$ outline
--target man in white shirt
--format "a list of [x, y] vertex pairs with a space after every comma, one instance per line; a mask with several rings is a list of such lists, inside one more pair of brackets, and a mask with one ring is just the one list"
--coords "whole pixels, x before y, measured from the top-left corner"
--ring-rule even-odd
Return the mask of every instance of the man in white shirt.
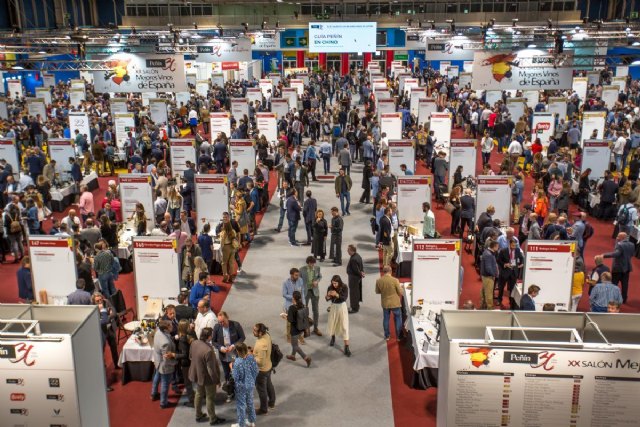
[[623, 158], [624, 148], [626, 144], [626, 139], [623, 132], [618, 132], [617, 135], [618, 137], [614, 143], [612, 150], [614, 155], [616, 167], [616, 172], [622, 172], [621, 170], [622, 162]]
[[198, 339], [203, 328], [208, 327], [213, 329], [217, 322], [216, 317], [212, 311], [209, 306], [209, 301], [207, 298], [203, 298], [203, 299], [199, 301], [197, 307], [198, 313], [195, 320], [194, 325], [194, 330]]

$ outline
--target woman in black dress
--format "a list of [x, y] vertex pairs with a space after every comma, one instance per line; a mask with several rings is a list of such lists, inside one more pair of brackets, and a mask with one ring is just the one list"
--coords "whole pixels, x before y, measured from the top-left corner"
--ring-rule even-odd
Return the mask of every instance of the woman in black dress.
[[313, 256], [317, 259], [319, 257], [321, 262], [324, 261], [326, 254], [326, 240], [328, 232], [328, 227], [327, 222], [324, 217], [324, 212], [320, 209], [316, 211], [315, 221], [312, 226], [313, 230], [312, 251]]

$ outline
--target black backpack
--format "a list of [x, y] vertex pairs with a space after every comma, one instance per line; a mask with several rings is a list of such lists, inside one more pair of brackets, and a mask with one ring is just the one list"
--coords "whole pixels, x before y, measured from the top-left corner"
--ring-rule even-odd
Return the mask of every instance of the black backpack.
[[303, 331], [308, 328], [309, 328], [309, 312], [307, 307], [305, 307], [297, 309], [296, 314], [296, 327], [299, 331]]
[[594, 233], [594, 229], [593, 227], [589, 222], [585, 222], [585, 228], [583, 234], [583, 240], [585, 241], [592, 237]]
[[282, 352], [281, 351], [279, 346], [272, 341], [271, 348], [271, 353], [270, 358], [272, 365], [272, 369], [275, 374], [275, 369], [283, 358], [284, 357]]
[[624, 226], [628, 224], [630, 219], [630, 215], [629, 208], [627, 204], [624, 204], [620, 209], [620, 210], [617, 215], [616, 220], [619, 225]]

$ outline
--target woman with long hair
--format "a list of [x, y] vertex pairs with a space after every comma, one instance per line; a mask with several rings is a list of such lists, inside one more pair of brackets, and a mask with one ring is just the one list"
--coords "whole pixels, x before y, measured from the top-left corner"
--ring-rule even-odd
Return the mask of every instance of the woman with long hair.
[[344, 355], [350, 358], [351, 354], [349, 347], [349, 327], [348, 310], [346, 302], [348, 295], [348, 288], [339, 275], [333, 275], [325, 297], [326, 300], [331, 302], [328, 321], [328, 332], [331, 337], [329, 346], [334, 346], [336, 335], [340, 335], [344, 342]]
[[234, 271], [233, 263], [235, 252], [239, 246], [236, 233], [233, 228], [230, 222], [224, 223], [220, 234], [220, 238], [222, 253], [223, 282], [230, 282], [230, 277]]
[[451, 234], [454, 235], [459, 233], [460, 218], [461, 210], [461, 204], [460, 200], [462, 187], [456, 184], [453, 188], [450, 194], [449, 201], [452, 204], [454, 208], [451, 214]]
[[534, 211], [538, 216], [538, 223], [542, 226], [543, 223], [549, 212], [549, 202], [547, 197], [544, 191], [541, 188], [537, 193], [535, 203]]
[[560, 176], [554, 174], [547, 188], [547, 192], [549, 197], [550, 211], [556, 211], [557, 207], [557, 201], [559, 197], [563, 187], [562, 182]]
[[171, 224], [179, 220], [180, 213], [182, 209], [183, 202], [183, 198], [177, 189], [175, 185], [169, 187], [167, 195], [167, 212], [169, 212], [171, 216]]
[[250, 240], [249, 235], [249, 215], [247, 211], [247, 205], [244, 197], [244, 193], [241, 189], [237, 188], [235, 192], [234, 213], [235, 218], [240, 228], [240, 243], [248, 242]]
[[132, 218], [134, 223], [134, 227], [136, 231], [136, 236], [143, 236], [147, 234], [147, 228], [148, 222], [144, 207], [144, 206], [141, 202], [136, 203], [135, 211]]
[[175, 357], [181, 370], [186, 392], [189, 401], [184, 404], [189, 407], [194, 407], [194, 391], [192, 383], [189, 379], [190, 360], [189, 355], [191, 344], [195, 338], [194, 333], [190, 328], [189, 320], [185, 319], [181, 319], [178, 323], [177, 331], [178, 329], [177, 351]]
[[326, 220], [324, 217], [324, 212], [322, 209], [318, 209], [315, 216], [315, 220], [312, 226], [313, 232], [312, 247], [311, 251], [315, 259], [319, 258], [321, 262], [324, 261], [326, 254], [326, 240], [328, 233], [328, 225]]
[[194, 259], [193, 276], [194, 278], [198, 278], [200, 277], [200, 273], [205, 273], [210, 274], [207, 264], [202, 256], [196, 256]]
[[458, 165], [454, 173], [453, 180], [453, 186], [461, 185], [464, 180], [462, 173], [463, 173], [463, 167], [462, 165]]
[[103, 238], [108, 244], [111, 249], [115, 249], [118, 245], [117, 226], [110, 221], [107, 215], [103, 214], [100, 218], [100, 231]]
[[287, 320], [290, 324], [291, 344], [292, 347], [291, 354], [286, 356], [290, 361], [296, 361], [296, 354], [300, 355], [306, 363], [307, 367], [310, 367], [312, 359], [303, 352], [299, 345], [299, 336], [304, 333], [305, 329], [309, 326], [308, 322], [309, 312], [302, 299], [302, 295], [300, 291], [294, 291], [292, 295], [292, 303], [289, 307], [287, 313]]

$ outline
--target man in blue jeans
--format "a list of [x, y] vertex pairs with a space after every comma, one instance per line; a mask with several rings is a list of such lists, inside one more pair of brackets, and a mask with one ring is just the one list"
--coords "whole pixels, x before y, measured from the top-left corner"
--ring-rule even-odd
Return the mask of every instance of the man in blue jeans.
[[102, 293], [106, 298], [110, 298], [116, 291], [113, 274], [113, 268], [114, 258], [111, 252], [105, 242], [99, 242], [94, 246], [97, 253], [93, 260], [93, 266], [99, 281]]
[[334, 182], [335, 188], [336, 197], [339, 197], [341, 206], [342, 216], [350, 215], [350, 190], [352, 186], [352, 181], [350, 176], [346, 175], [344, 169], [340, 169], [339, 174], [336, 178]]
[[289, 242], [291, 246], [299, 246], [299, 244], [297, 243], [295, 235], [299, 220], [301, 219], [301, 213], [302, 209], [298, 200], [297, 194], [294, 190], [286, 200], [286, 214], [289, 228], [288, 231]]
[[393, 314], [397, 340], [402, 340], [402, 322], [401, 303], [402, 289], [398, 280], [391, 275], [392, 270], [390, 265], [383, 266], [383, 276], [376, 281], [376, 293], [381, 295], [381, 302], [383, 310], [383, 325], [385, 340], [390, 340], [389, 319], [391, 314]]

